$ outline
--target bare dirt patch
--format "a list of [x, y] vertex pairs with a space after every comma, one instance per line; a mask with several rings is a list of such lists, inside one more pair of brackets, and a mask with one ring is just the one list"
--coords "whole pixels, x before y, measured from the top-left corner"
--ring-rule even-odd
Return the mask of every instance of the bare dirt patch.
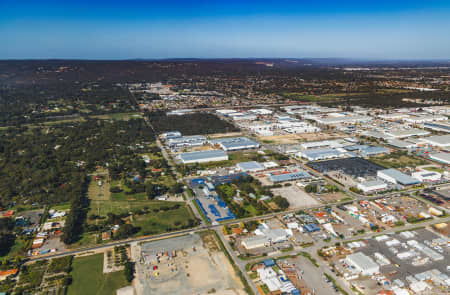
[[259, 137], [258, 136], [259, 140], [273, 143], [274, 144], [296, 144], [301, 142], [316, 141], [330, 139], [342, 138], [346, 135], [339, 133], [331, 133], [320, 132], [316, 133], [291, 134], [271, 136], [265, 136]]

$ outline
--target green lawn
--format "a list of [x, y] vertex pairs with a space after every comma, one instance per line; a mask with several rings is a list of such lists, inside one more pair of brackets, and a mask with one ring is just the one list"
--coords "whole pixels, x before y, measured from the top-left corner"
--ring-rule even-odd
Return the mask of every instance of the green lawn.
[[103, 254], [97, 254], [74, 259], [71, 274], [73, 279], [72, 283], [68, 289], [67, 295], [116, 295], [116, 290], [129, 285], [122, 270], [117, 272], [107, 274], [103, 274]]
[[423, 169], [430, 171], [441, 173], [444, 173], [445, 171], [444, 169], [437, 167], [431, 166], [433, 167], [426, 167]]
[[392, 153], [393, 154], [383, 156], [381, 157], [371, 157], [370, 160], [371, 161], [377, 164], [387, 168], [395, 168], [414, 167], [427, 164], [429, 163], [425, 160], [415, 157], [411, 155], [406, 155], [402, 154]]

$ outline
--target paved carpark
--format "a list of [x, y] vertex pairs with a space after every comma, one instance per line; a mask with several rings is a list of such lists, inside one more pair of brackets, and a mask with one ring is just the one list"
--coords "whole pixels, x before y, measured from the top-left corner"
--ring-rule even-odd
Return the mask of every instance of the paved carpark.
[[310, 162], [306, 165], [321, 173], [332, 171], [340, 171], [345, 174], [354, 178], [358, 177], [375, 176], [378, 170], [382, 170], [386, 168], [365, 159], [357, 157], [352, 157], [350, 158], [337, 159], [314, 162]]
[[[387, 241], [381, 241], [379, 242], [374, 239], [367, 239], [368, 245], [360, 249], [361, 252], [373, 258], [375, 252], [381, 253], [383, 255], [393, 263], [380, 267], [381, 272], [384, 274], [392, 281], [399, 278], [404, 284], [409, 285], [405, 278], [408, 276], [413, 276], [428, 270], [437, 269], [443, 273], [447, 273], [447, 266], [450, 260], [449, 249], [447, 248], [444, 252], [439, 254], [444, 255], [444, 259], [437, 261], [430, 260], [429, 262], [423, 265], [415, 266], [411, 264], [411, 259], [401, 260], [394, 253], [390, 251], [388, 246], [384, 243]], [[390, 240], [393, 238], [399, 240], [402, 244], [409, 240], [415, 240], [423, 244], [425, 240], [432, 240], [440, 237], [439, 235], [426, 229], [415, 230], [416, 234], [412, 239], [405, 239], [399, 234], [390, 235]], [[406, 250], [400, 245], [397, 246], [399, 253], [410, 249], [409, 245]], [[426, 255], [421, 253], [421, 256], [426, 257]]]

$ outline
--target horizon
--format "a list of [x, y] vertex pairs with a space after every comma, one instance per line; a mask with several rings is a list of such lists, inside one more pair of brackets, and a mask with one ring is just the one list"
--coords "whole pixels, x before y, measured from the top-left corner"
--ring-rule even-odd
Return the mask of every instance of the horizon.
[[4, 0], [0, 4], [0, 35], [7, 45], [0, 48], [0, 60], [62, 59], [66, 60], [203, 59], [274, 59], [293, 58], [297, 59], [332, 58], [372, 61], [387, 60], [450, 60], [449, 20], [450, 6], [449, 1], [394, 1], [381, 0], [376, 3], [362, 3], [352, 0], [338, 2], [328, 1], [317, 3], [284, 0], [278, 1], [264, 0], [254, 4], [250, 1], [173, 1], [169, 3], [133, 0], [124, 4], [119, 1], [68, 1], [62, 2], [51, 0], [37, 2]]

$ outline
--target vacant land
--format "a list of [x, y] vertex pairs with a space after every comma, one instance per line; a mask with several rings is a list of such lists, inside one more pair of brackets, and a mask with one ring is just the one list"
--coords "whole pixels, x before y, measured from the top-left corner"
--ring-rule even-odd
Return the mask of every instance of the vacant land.
[[379, 165], [383, 166], [387, 168], [397, 168], [414, 167], [427, 164], [427, 160], [421, 159], [403, 152], [395, 152], [381, 157], [371, 157], [370, 160], [375, 163]]
[[[135, 235], [141, 235], [156, 234], [171, 230], [178, 229], [189, 226], [195, 219], [195, 218], [189, 207], [183, 202], [153, 201], [143, 201], [138, 200], [134, 201], [117, 201], [95, 202], [91, 203], [89, 214], [94, 214], [106, 217], [109, 212], [118, 215], [125, 213], [132, 213], [128, 218], [131, 223], [136, 227], [140, 227], [140, 231]], [[137, 214], [137, 211], [142, 209], [148, 210], [149, 213], [141, 214]]]
[[289, 207], [290, 209], [303, 208], [311, 207], [320, 203], [304, 191], [299, 188], [295, 185], [291, 186], [284, 186], [286, 187], [272, 189], [273, 195], [280, 195], [286, 199], [287, 199], [290, 205]]
[[115, 295], [117, 290], [130, 284], [125, 279], [123, 271], [105, 274], [103, 272], [103, 264], [104, 254], [97, 254], [88, 256], [74, 259], [73, 264], [73, 269], [71, 273], [73, 281], [68, 290], [67, 295]]
[[274, 144], [296, 144], [300, 142], [304, 142], [315, 141], [330, 139], [341, 138], [345, 135], [335, 132], [336, 133], [329, 133], [319, 132], [317, 133], [311, 133], [293, 134], [281, 135], [269, 136], [257, 137], [260, 141], [269, 143]]
[[[165, 295], [178, 294], [182, 295], [187, 294], [207, 294], [211, 293], [223, 295], [236, 295], [245, 294], [243, 285], [226, 256], [222, 251], [214, 234], [208, 233], [200, 233], [202, 234], [187, 235], [179, 237], [142, 244], [141, 248], [143, 256], [152, 257], [160, 251], [177, 252], [177, 256], [170, 260], [169, 266], [162, 257], [160, 263], [155, 261], [147, 260], [147, 263], [137, 263], [137, 277], [139, 281], [138, 289], [142, 290], [142, 295], [161, 294]], [[157, 270], [153, 270], [153, 265], [157, 266]]]

